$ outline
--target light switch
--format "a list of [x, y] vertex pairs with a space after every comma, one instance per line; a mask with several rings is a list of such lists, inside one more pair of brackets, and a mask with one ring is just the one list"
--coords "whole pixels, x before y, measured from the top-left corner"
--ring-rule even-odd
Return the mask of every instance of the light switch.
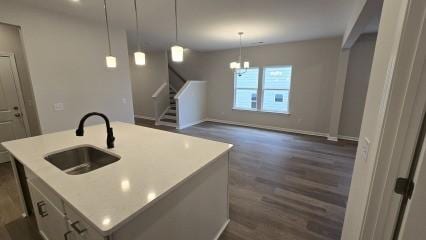
[[54, 110], [57, 111], [63, 111], [64, 109], [64, 104], [62, 103], [55, 103], [54, 106]]
[[122, 102], [123, 104], [127, 104], [127, 99], [126, 98], [122, 98]]
[[363, 161], [367, 161], [368, 159], [369, 149], [370, 145], [370, 141], [369, 139], [365, 137], [363, 140], [361, 147], [361, 153], [360, 151], [361, 157], [361, 158]]

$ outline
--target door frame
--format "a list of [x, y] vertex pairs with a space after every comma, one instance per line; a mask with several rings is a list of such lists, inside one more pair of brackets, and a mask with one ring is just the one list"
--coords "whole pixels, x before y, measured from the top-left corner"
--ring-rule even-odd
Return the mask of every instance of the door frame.
[[13, 77], [15, 85], [15, 87], [17, 91], [18, 101], [23, 120], [26, 137], [30, 137], [31, 135], [28, 119], [23, 96], [20, 80], [18, 72], [14, 53], [4, 52], [0, 52], [0, 57], [8, 57], [10, 58]]
[[379, 131], [378, 146], [373, 175], [367, 201], [366, 210], [362, 224], [360, 239], [392, 239], [394, 229], [402, 197], [394, 193], [395, 180], [399, 177], [406, 177], [408, 174], [422, 122], [426, 109], [426, 81], [422, 81], [423, 72], [426, 68], [426, 4], [421, 0], [408, 0], [407, 7], [402, 24], [402, 32], [400, 41], [398, 45], [396, 54], [393, 58], [393, 69], [389, 69], [390, 86], [384, 93], [385, 98], [383, 125]]

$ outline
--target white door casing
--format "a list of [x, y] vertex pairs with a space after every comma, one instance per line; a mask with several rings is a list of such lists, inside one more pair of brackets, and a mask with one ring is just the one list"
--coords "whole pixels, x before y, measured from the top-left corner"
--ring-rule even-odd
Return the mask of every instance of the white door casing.
[[[26, 113], [24, 107], [22, 95], [18, 76], [15, 59], [13, 54], [4, 53], [0, 53], [0, 142], [12, 140], [26, 137], [30, 135]], [[0, 163], [9, 161], [8, 152], [0, 145]]]
[[426, 87], [425, 74], [426, 52], [426, 2], [422, 0], [407, 0], [408, 6], [403, 21], [403, 28], [396, 58], [392, 83], [384, 124], [375, 162], [374, 170], [363, 223], [360, 239], [392, 239], [396, 221], [401, 201], [401, 195], [394, 193], [395, 182], [398, 177], [404, 177], [408, 176], [409, 167], [412, 159], [426, 106]]

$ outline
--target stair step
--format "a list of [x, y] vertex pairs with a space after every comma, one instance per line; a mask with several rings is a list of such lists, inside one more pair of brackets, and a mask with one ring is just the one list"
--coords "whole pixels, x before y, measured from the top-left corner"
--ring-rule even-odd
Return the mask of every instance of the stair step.
[[169, 108], [172, 110], [175, 110], [176, 112], [176, 107], [174, 106]]
[[169, 119], [163, 118], [161, 119], [160, 120], [160, 121], [170, 123], [176, 123], [176, 119]]
[[177, 124], [172, 122], [168, 122], [162, 121], [160, 120], [157, 125], [160, 125], [172, 127], [177, 127]]
[[164, 119], [169, 119], [176, 120], [176, 116], [170, 115], [165, 114], [161, 119], [161, 120]]
[[174, 111], [175, 112], [171, 112], [170, 110], [164, 115], [176, 116], [176, 112]]
[[169, 108], [168, 113], [171, 113], [176, 114], [176, 109], [170, 109]]

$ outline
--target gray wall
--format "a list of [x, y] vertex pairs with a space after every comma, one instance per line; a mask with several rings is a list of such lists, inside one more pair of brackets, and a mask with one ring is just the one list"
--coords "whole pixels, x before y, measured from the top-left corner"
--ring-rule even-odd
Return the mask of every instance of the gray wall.
[[[244, 52], [252, 66], [262, 67], [280, 65], [293, 65], [292, 89], [290, 103], [291, 115], [234, 110], [232, 110], [233, 100], [233, 74], [229, 67], [229, 62], [234, 61], [239, 55], [238, 49], [208, 52], [199, 52], [191, 50], [185, 50], [184, 63], [168, 63], [185, 78], [191, 80], [206, 80], [208, 84], [208, 118], [280, 128], [327, 135], [329, 131], [329, 124], [341, 45], [341, 37], [331, 38], [245, 48]], [[345, 86], [339, 135], [358, 138], [364, 105], [375, 42], [375, 35], [365, 35], [359, 40], [351, 51], [348, 69], [348, 74]]]
[[[134, 105], [134, 109], [135, 115], [154, 118], [154, 103], [152, 99], [152, 96], [154, 93], [163, 83], [168, 82], [168, 76], [167, 57], [166, 52], [157, 52], [155, 53], [146, 53], [146, 66], [136, 66], [133, 62], [130, 66], [132, 83], [132, 88]], [[132, 62], [133, 60], [133, 53], [129, 53], [129, 56]]]
[[362, 35], [354, 45], [351, 50], [345, 88], [340, 122], [339, 131], [339, 135], [340, 135], [358, 138], [359, 136], [365, 103], [372, 64], [376, 40], [376, 34], [369, 34], [367, 35]]
[[170, 53], [170, 51], [168, 55], [169, 57], [169, 65], [173, 67], [177, 72], [187, 80], [203, 80], [203, 71], [202, 66], [204, 65], [203, 62], [204, 58], [202, 57], [203, 53], [193, 50], [188, 49], [184, 49], [184, 62], [180, 63], [176, 63], [171, 60]]
[[27, 63], [20, 36], [20, 31], [19, 27], [0, 23], [0, 52], [13, 53], [15, 57], [20, 83], [23, 97], [31, 134], [33, 136], [40, 134], [40, 127], [32, 86]]
[[292, 87], [290, 103], [290, 115], [246, 111], [232, 110], [233, 100], [233, 74], [229, 67], [229, 63], [237, 58], [238, 54], [237, 49], [208, 53], [204, 55], [205, 59], [203, 71], [203, 80], [208, 80], [208, 114], [210, 118], [283, 128], [324, 134], [328, 133], [331, 104], [336, 76], [337, 63], [341, 44], [341, 38], [323, 39], [246, 48], [244, 52], [252, 66], [262, 67], [280, 65], [293, 65]]
[[[26, 54], [42, 131], [44, 133], [74, 128], [83, 114], [92, 111], [104, 112], [113, 120], [128, 122], [134, 122], [127, 43], [125, 30], [112, 30], [112, 51], [118, 61], [118, 68], [113, 70], [105, 68], [105, 57], [107, 49], [105, 26], [61, 14], [39, 9], [26, 7], [14, 1], [3, 1], [0, 10], [0, 22], [21, 26], [23, 43]], [[54, 111], [53, 105], [59, 102], [64, 103], [65, 111]]]

